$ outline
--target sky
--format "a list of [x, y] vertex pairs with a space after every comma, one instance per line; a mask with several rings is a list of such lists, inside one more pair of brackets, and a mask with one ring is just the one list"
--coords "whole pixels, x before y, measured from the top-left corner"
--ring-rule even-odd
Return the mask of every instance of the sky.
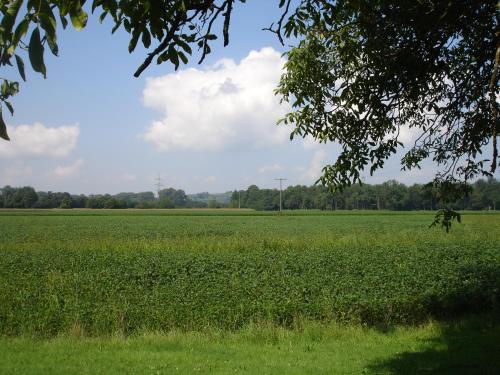
[[[59, 58], [46, 53], [47, 79], [27, 68], [27, 82], [21, 82], [21, 92], [12, 100], [15, 110], [14, 118], [4, 113], [12, 142], [0, 142], [0, 185], [24, 186], [29, 185], [40, 191], [66, 191], [77, 194], [92, 194], [155, 190], [155, 178], [160, 175], [164, 186], [182, 189], [189, 193], [204, 192], [221, 192], [246, 188], [252, 184], [269, 188], [279, 187], [277, 177], [286, 178], [285, 185], [312, 184], [320, 177], [322, 167], [335, 161], [340, 146], [332, 144], [321, 145], [310, 139], [290, 141], [291, 128], [276, 125], [277, 120], [290, 110], [289, 104], [281, 104], [273, 92], [282, 72], [284, 49], [274, 34], [262, 30], [280, 17], [276, 3], [266, 0], [254, 0], [234, 8], [230, 33], [230, 45], [224, 48], [218, 40], [202, 65], [197, 65], [195, 58], [177, 71], [169, 64], [151, 65], [140, 78], [134, 78], [133, 74], [148, 52], [139, 46], [133, 54], [128, 54], [129, 35], [121, 29], [111, 36], [112, 23], [99, 24], [97, 15], [90, 15], [87, 27], [78, 33], [70, 27], [58, 32]], [[425, 182], [431, 179], [436, 170], [427, 162], [423, 169], [401, 174], [398, 157], [390, 159], [382, 172], [364, 180], [369, 183], [379, 183], [393, 178], [405, 183]], [[11, 71], [7, 71], [11, 78], [20, 79]]]

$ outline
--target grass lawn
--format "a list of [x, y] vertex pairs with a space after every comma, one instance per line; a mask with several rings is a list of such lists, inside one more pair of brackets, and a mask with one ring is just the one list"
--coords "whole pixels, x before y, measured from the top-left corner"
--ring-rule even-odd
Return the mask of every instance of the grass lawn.
[[445, 323], [431, 322], [419, 327], [400, 327], [388, 330], [351, 326], [321, 325], [313, 322], [305, 323], [303, 327], [290, 330], [274, 327], [251, 326], [236, 332], [219, 331], [136, 335], [127, 338], [117, 337], [84, 338], [75, 336], [63, 336], [45, 340], [17, 337], [0, 339], [0, 373], [5, 374], [243, 374], [440, 374], [500, 374], [500, 320], [492, 315], [479, 315]]

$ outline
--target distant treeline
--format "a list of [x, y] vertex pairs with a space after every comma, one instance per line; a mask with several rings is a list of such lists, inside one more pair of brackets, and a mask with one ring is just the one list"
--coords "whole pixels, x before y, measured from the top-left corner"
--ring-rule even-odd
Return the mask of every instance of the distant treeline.
[[[288, 210], [303, 209], [342, 210], [366, 210], [373, 209], [396, 210], [433, 210], [441, 207], [435, 190], [427, 184], [416, 184], [407, 186], [394, 180], [390, 180], [382, 184], [374, 185], [367, 184], [350, 186], [341, 192], [332, 193], [326, 188], [322, 186], [291, 186], [283, 190], [282, 196], [283, 208]], [[479, 180], [472, 185], [472, 193], [468, 197], [451, 205], [453, 209], [466, 209], [479, 210], [500, 208], [500, 181], [493, 179]], [[230, 203], [230, 207], [252, 208], [258, 210], [279, 210], [279, 190], [273, 189], [260, 189], [253, 184], [246, 191], [234, 191]]]
[[[157, 198], [153, 192], [127, 193], [96, 195], [73, 195], [67, 192], [38, 192], [31, 186], [17, 187], [6, 186], [0, 189], [0, 208], [88, 208], [97, 209], [104, 208], [113, 209], [136, 208], [219, 208], [223, 207], [238, 208], [249, 208], [257, 210], [278, 210], [280, 191], [276, 189], [260, 189], [255, 185], [251, 185], [245, 190], [216, 194], [203, 193], [188, 195], [182, 190], [171, 188], [161, 190]], [[338, 210], [370, 209], [399, 210], [434, 210], [440, 207], [436, 192], [432, 187], [425, 184], [416, 184], [408, 186], [391, 179], [383, 184], [373, 185], [366, 184], [350, 186], [341, 192], [333, 193], [323, 186], [290, 186], [282, 192], [283, 208], [288, 210], [305, 209]], [[472, 185], [472, 193], [466, 198], [453, 204], [454, 209], [490, 210], [500, 208], [500, 181], [491, 178], [487, 180], [479, 180]]]
[[67, 192], [36, 192], [34, 188], [29, 186], [16, 188], [9, 186], [5, 186], [0, 191], [0, 208], [85, 208], [100, 209], [104, 208], [111, 209], [140, 208], [189, 208], [218, 207], [217, 202], [208, 201], [208, 203], [190, 199], [183, 190], [178, 190], [171, 188], [161, 190], [159, 198], [155, 197], [154, 192], [125, 193], [121, 193], [114, 195], [107, 194], [101, 195], [73, 195]]

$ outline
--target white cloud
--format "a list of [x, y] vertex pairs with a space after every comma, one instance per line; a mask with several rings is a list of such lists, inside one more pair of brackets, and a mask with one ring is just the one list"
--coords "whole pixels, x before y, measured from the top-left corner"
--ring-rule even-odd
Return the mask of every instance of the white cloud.
[[259, 174], [263, 174], [280, 171], [284, 169], [283, 168], [281, 165], [277, 164], [273, 164], [271, 165], [265, 165], [258, 168], [258, 172]]
[[317, 150], [314, 154], [306, 170], [301, 174], [299, 179], [302, 183], [309, 184], [316, 182], [319, 177], [321, 176], [323, 167], [326, 165], [327, 157], [327, 152], [324, 150]]
[[251, 149], [260, 147], [285, 143], [289, 140], [290, 129], [283, 126], [276, 126], [276, 120], [290, 110], [288, 105], [279, 103], [279, 99], [274, 92], [282, 72], [284, 61], [279, 52], [271, 48], [264, 48], [259, 51], [252, 51], [239, 64], [229, 59], [221, 60], [207, 70], [187, 69], [160, 77], [148, 79], [143, 95], [144, 104], [162, 113], [163, 118], [152, 123], [142, 137], [153, 144], [161, 151], [180, 150], [214, 151], [226, 148]]
[[307, 150], [314, 150], [320, 148], [322, 145], [319, 141], [315, 139], [310, 135], [305, 135], [307, 136], [303, 138], [302, 143], [303, 148]]
[[0, 142], [0, 158], [14, 158], [36, 156], [46, 156], [59, 157], [68, 155], [75, 147], [79, 134], [79, 126], [46, 127], [42, 124], [38, 123], [31, 125], [8, 126], [8, 131], [11, 141], [7, 142], [4, 141]]
[[405, 148], [411, 148], [414, 142], [422, 132], [422, 130], [418, 128], [414, 127], [410, 127], [409, 125], [406, 125], [401, 127], [399, 133], [398, 140], [403, 143]]
[[73, 175], [79, 171], [83, 165], [83, 159], [77, 159], [73, 164], [65, 166], [57, 166], [52, 172], [52, 174], [57, 176], [60, 177], [65, 177]]

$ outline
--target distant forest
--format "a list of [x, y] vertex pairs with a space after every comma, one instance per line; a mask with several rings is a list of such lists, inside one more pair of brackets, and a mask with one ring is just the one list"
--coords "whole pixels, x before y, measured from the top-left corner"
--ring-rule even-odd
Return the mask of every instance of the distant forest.
[[[258, 210], [278, 210], [280, 191], [276, 189], [260, 189], [255, 185], [251, 185], [245, 190], [217, 194], [203, 193], [188, 195], [182, 190], [171, 188], [161, 190], [157, 198], [153, 192], [127, 193], [96, 195], [73, 195], [67, 192], [37, 192], [32, 186], [16, 187], [6, 186], [0, 189], [0, 208], [89, 208], [93, 209], [160, 208], [246, 208]], [[377, 185], [366, 184], [350, 186], [342, 191], [333, 193], [323, 186], [290, 186], [283, 190], [282, 195], [283, 208], [288, 210], [305, 209], [340, 210], [433, 210], [441, 207], [436, 192], [428, 184], [415, 184], [408, 186], [393, 180]], [[500, 181], [491, 178], [487, 180], [479, 180], [472, 184], [472, 192], [468, 197], [451, 205], [453, 209], [472, 210], [493, 210], [500, 209]]]

